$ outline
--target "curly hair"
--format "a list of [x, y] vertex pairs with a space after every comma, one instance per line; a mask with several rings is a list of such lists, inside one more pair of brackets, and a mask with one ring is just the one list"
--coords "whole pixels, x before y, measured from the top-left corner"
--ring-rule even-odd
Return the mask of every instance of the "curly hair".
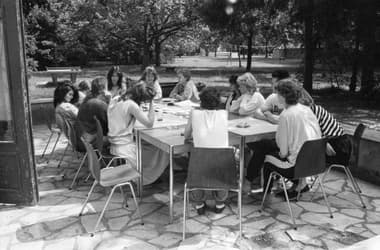
[[122, 81], [123, 77], [124, 77], [122, 72], [120, 72], [120, 70], [119, 66], [112, 66], [108, 72], [107, 75], [107, 83], [108, 81], [107, 88], [109, 90], [111, 90], [113, 86], [112, 77], [115, 73], [117, 75], [118, 79], [116, 83], [116, 84], [120, 89], [122, 86]]
[[147, 74], [150, 73], [154, 76], [154, 80], [152, 81], [156, 81], [158, 78], [158, 74], [154, 67], [153, 66], [149, 66], [147, 67], [146, 67], [140, 79], [140, 81], [146, 81]]
[[153, 99], [156, 94], [156, 91], [152, 87], [147, 85], [144, 81], [140, 81], [132, 87], [127, 90], [121, 97], [122, 100], [126, 100], [127, 98], [128, 97], [139, 105], [143, 102], [154, 100]]
[[73, 91], [73, 97], [70, 103], [74, 104], [78, 102], [79, 97], [78, 90], [70, 83], [66, 83], [62, 85], [60, 85], [55, 89], [54, 94], [54, 102], [53, 100], [54, 107], [56, 107], [65, 101], [65, 96], [66, 96], [68, 92]]
[[200, 107], [204, 109], [212, 110], [219, 109], [220, 107], [220, 93], [216, 88], [212, 87], [207, 87], [203, 89], [199, 96], [200, 98]]
[[248, 90], [252, 90], [254, 93], [257, 89], [257, 81], [255, 77], [249, 72], [247, 72], [237, 78], [237, 83], [240, 85], [244, 85], [246, 86]]
[[277, 93], [283, 97], [284, 97], [286, 104], [291, 105], [297, 104], [301, 95], [301, 91], [300, 88], [294, 81], [290, 80], [280, 80], [277, 87]]

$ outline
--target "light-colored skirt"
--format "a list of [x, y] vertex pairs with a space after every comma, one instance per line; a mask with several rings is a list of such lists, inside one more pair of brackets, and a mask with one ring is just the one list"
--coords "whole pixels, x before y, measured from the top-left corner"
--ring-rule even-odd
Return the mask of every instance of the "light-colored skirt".
[[[142, 142], [142, 156], [143, 178], [143, 184], [146, 185], [150, 184], [157, 180], [162, 174], [165, 170], [169, 163], [169, 154], [168, 154], [154, 146], [143, 141]], [[119, 156], [125, 158], [128, 164], [133, 167], [137, 169], [137, 161], [136, 146], [135, 142], [131, 141], [130, 143], [119, 145], [111, 144], [110, 150], [111, 154]]]

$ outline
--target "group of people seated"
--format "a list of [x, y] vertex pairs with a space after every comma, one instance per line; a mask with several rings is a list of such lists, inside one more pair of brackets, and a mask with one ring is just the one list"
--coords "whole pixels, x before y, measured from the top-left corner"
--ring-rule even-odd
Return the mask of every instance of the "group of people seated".
[[[195, 147], [228, 147], [228, 112], [265, 120], [278, 125], [275, 139], [258, 141], [247, 145], [253, 153], [246, 170], [245, 186], [252, 190], [260, 184], [260, 171], [264, 166], [264, 184], [266, 184], [271, 171], [294, 173], [294, 164], [301, 147], [305, 141], [326, 137], [330, 138], [327, 152], [329, 160], [344, 164], [348, 162], [350, 141], [335, 118], [322, 107], [315, 104], [311, 97], [296, 80], [292, 79], [287, 71], [279, 70], [272, 73], [273, 93], [265, 99], [258, 90], [257, 81], [251, 73], [245, 73], [240, 76], [230, 77], [231, 89], [228, 98], [223, 99], [219, 90], [212, 87], [206, 87], [200, 93], [192, 80], [189, 70], [177, 70], [178, 83], [170, 93], [170, 97], [179, 101], [188, 100], [200, 103], [200, 108], [191, 111], [184, 133], [186, 140], [192, 141]], [[110, 153], [124, 158], [130, 167], [136, 167], [136, 148], [133, 133], [136, 121], [149, 128], [153, 127], [155, 120], [155, 110], [153, 100], [163, 98], [157, 71], [150, 65], [144, 71], [140, 79], [135, 82], [125, 77], [118, 67], [112, 67], [105, 78], [95, 78], [90, 84], [85, 81], [78, 84], [78, 89], [69, 83], [58, 86], [54, 93], [55, 112], [69, 122], [73, 123], [78, 135], [90, 143], [96, 140], [96, 126], [94, 116], [100, 121], [103, 131], [104, 141], [109, 142]], [[169, 155], [147, 143], [142, 143], [143, 184], [150, 184], [157, 180], [169, 164]], [[204, 214], [207, 208], [205, 201], [206, 196], [204, 191], [193, 191], [191, 195], [196, 204], [197, 214]], [[228, 197], [228, 190], [212, 192], [217, 205], [213, 211], [220, 214], [225, 207], [225, 201]], [[308, 191], [305, 182], [294, 180], [292, 190]], [[147, 113], [140, 107], [143, 102], [148, 104]]]

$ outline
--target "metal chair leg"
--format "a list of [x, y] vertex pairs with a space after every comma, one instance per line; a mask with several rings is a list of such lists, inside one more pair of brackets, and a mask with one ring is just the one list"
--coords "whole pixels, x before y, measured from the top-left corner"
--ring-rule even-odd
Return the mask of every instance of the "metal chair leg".
[[187, 213], [186, 215], [187, 209], [187, 183], [185, 183], [184, 188], [184, 197], [183, 218], [183, 225], [182, 240], [185, 240], [186, 234], [186, 217]]
[[319, 177], [319, 185], [321, 188], [326, 204], [328, 208], [328, 210], [330, 214], [330, 218], [333, 218], [333, 215], [331, 210], [330, 205], [327, 198], [324, 188], [322, 180]]
[[267, 194], [268, 190], [269, 190], [269, 186], [272, 180], [273, 174], [275, 173], [271, 172], [267, 184], [264, 194], [260, 209], [259, 211], [261, 212], [263, 210], [264, 204]]
[[69, 188], [70, 191], [73, 187], [78, 176], [81, 169], [84, 164], [85, 161], [87, 157], [87, 153], [86, 152], [82, 159], [78, 169]]
[[289, 200], [288, 196], [285, 182], [283, 177], [282, 176], [280, 177], [283, 185], [284, 192], [286, 199], [288, 207], [290, 214], [294, 227], [294, 229], [298, 229], [297, 228], [294, 217], [292, 211]]
[[48, 146], [50, 143], [50, 141], [53, 135], [52, 131], [51, 133], [48, 140], [43, 152], [40, 159], [43, 159], [46, 151], [48, 147]]
[[[314, 197], [316, 193], [319, 188], [319, 186], [318, 184], [315, 190], [314, 190], [310, 199], [310, 202], [313, 201]], [[314, 184], [319, 178], [319, 177], [318, 175], [314, 181]]]
[[133, 186], [132, 185], [129, 181], [127, 184], [128, 184], [131, 190], [132, 194], [136, 207], [136, 209], [140, 217], [141, 223], [141, 225], [145, 225], [144, 224], [141, 213], [139, 207], [136, 197]]
[[53, 156], [55, 151], [55, 149], [57, 144], [60, 138], [61, 134], [59, 133], [57, 136], [56, 140], [52, 149], [50, 153], [49, 157], [47, 161], [48, 164], [50, 160]]
[[85, 207], [86, 207], [87, 202], [88, 202], [91, 195], [94, 189], [97, 184], [97, 181], [95, 180], [89, 192], [85, 201], [79, 214], [79, 216], [81, 216]]
[[102, 218], [108, 205], [117, 186], [114, 186], [112, 189], [110, 194], [102, 211], [99, 217], [95, 226], [92, 234], [90, 235], [93, 235], [95, 233], [98, 226], [99, 225]]
[[69, 144], [66, 145], [68, 146], [66, 146], [64, 151], [59, 162], [57, 167], [59, 168], [60, 167], [64, 157], [69, 146]]
[[350, 167], [345, 167], [345, 170], [346, 168], [348, 175], [349, 173], [349, 177], [350, 177], [353, 184], [354, 185], [356, 186], [356, 190], [360, 193], [362, 193], [362, 192], [357, 182], [353, 176], [349, 168]]
[[360, 187], [358, 191], [358, 186], [356, 186], [357, 184], [355, 180], [354, 180], [352, 175], [349, 169], [345, 167], [343, 168], [346, 174], [348, 179], [350, 179], [351, 183], [352, 183], [353, 189], [358, 196], [361, 202], [363, 208], [366, 208], [366, 206], [359, 191], [360, 189]]
[[127, 198], [123, 190], [122, 186], [120, 186], [121, 196], [122, 194], [123, 200], [123, 207], [128, 207]]

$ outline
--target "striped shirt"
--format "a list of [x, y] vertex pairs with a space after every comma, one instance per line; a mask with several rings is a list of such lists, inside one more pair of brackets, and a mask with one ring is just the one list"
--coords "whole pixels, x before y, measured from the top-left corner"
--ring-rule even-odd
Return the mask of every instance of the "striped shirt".
[[315, 104], [311, 106], [311, 109], [317, 118], [321, 129], [322, 135], [324, 137], [337, 136], [341, 136], [345, 133], [343, 129], [338, 122], [333, 116], [332, 114], [331, 114], [322, 107], [319, 105], [315, 105]]

